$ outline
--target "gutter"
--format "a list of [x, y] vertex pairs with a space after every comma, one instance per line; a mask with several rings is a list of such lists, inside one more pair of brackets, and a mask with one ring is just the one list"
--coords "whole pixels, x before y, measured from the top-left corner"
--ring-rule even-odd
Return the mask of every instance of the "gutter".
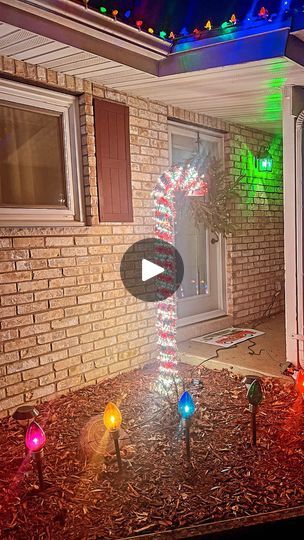
[[172, 44], [143, 32], [91, 10], [86, 10], [83, 5], [74, 3], [69, 0], [54, 0], [50, 2], [46, 0], [0, 0], [0, 17], [1, 21], [60, 42], [139, 70], [154, 75], [158, 75], [158, 61], [167, 57], [171, 50]]
[[256, 62], [274, 58], [286, 57], [299, 63], [304, 62], [304, 43], [294, 36], [289, 36], [290, 30], [290, 26], [286, 25], [282, 26], [277, 26], [266, 31], [252, 32], [252, 29], [245, 31], [236, 32], [232, 34], [218, 36], [214, 38], [194, 41], [186, 41], [176, 44], [171, 54], [164, 60], [160, 61], [159, 76], [165, 76], [198, 71], [202, 70], [218, 68], [252, 62]]

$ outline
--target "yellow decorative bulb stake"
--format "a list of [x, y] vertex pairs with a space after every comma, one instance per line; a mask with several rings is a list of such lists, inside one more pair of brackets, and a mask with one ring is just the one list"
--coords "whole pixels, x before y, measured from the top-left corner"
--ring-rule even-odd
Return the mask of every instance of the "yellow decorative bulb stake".
[[210, 20], [209, 19], [204, 27], [205, 29], [210, 30], [212, 29], [212, 25]]
[[121, 426], [122, 420], [122, 416], [120, 411], [117, 406], [113, 403], [109, 402], [106, 407], [104, 413], [103, 419], [105, 427], [111, 432], [119, 430]]

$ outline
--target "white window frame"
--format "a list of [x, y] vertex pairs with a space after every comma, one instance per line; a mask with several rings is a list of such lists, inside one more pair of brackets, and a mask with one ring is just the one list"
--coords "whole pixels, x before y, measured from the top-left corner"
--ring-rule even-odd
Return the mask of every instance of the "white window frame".
[[42, 112], [53, 112], [61, 114], [62, 122], [64, 160], [67, 200], [67, 208], [58, 209], [33, 207], [29, 208], [23, 207], [0, 207], [0, 225], [6, 226], [51, 225], [60, 225], [64, 224], [75, 225], [83, 224], [84, 220], [82, 177], [82, 172], [79, 115], [79, 109], [77, 97], [47, 89], [3, 79], [0, 80], [0, 103], [18, 105], [38, 109]]

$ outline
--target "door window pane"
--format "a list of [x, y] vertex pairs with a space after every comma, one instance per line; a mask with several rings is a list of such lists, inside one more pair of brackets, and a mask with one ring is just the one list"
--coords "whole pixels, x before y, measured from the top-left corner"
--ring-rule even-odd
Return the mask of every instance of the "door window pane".
[[[187, 298], [199, 295], [204, 295], [208, 294], [208, 264], [209, 256], [207, 238], [207, 231], [205, 227], [202, 223], [195, 223], [190, 208], [191, 200], [186, 196], [180, 197], [177, 193], [177, 207], [181, 209], [177, 216], [175, 240], [176, 247], [182, 256], [184, 263], [184, 276], [182, 284], [177, 293], [179, 298]], [[173, 163], [181, 163], [189, 159], [199, 152], [204, 158], [213, 157], [218, 154], [218, 143], [213, 141], [205, 140], [194, 131], [187, 134], [172, 133], [172, 159]]]
[[32, 109], [17, 107], [5, 104], [0, 104], [0, 205], [6, 207], [43, 207], [62, 208], [67, 207], [67, 201], [63, 146], [62, 119], [60, 114], [48, 114]]
[[187, 219], [181, 219], [176, 232], [176, 247], [181, 255], [184, 262], [184, 277], [181, 286], [178, 290], [177, 294], [179, 298], [185, 298], [200, 295], [208, 294], [208, 255], [207, 232], [203, 224], [199, 224], [195, 225], [193, 219], [190, 219], [189, 213], [185, 212], [184, 215]]

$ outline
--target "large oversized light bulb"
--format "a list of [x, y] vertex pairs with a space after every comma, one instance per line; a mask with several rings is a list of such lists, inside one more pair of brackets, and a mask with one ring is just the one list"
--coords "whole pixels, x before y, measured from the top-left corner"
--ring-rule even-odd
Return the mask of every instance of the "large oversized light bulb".
[[119, 430], [120, 427], [122, 422], [122, 416], [120, 411], [117, 406], [113, 403], [109, 402], [106, 407], [104, 413], [103, 419], [105, 427], [111, 432]]
[[300, 369], [297, 376], [296, 383], [296, 387], [299, 393], [303, 395], [304, 398], [304, 369]]
[[46, 442], [46, 436], [42, 428], [37, 422], [33, 421], [27, 429], [25, 438], [25, 442], [27, 449], [31, 452], [39, 452], [44, 446]]
[[185, 391], [180, 398], [178, 404], [178, 411], [181, 416], [183, 419], [187, 419], [192, 417], [195, 411], [195, 405], [192, 397], [189, 392]]

